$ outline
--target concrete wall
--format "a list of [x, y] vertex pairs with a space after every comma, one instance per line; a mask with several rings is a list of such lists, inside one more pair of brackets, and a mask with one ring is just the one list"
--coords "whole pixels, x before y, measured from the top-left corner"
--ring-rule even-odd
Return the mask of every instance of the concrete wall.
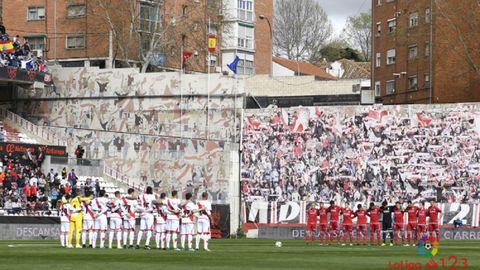
[[259, 75], [246, 79], [245, 86], [247, 95], [260, 96], [305, 96], [328, 95], [343, 95], [356, 94], [352, 92], [352, 86], [361, 82], [358, 80], [349, 80], [327, 81], [318, 81], [312, 76], [279, 77], [276, 77], [272, 79], [265, 75]]
[[187, 75], [176, 73], [157, 73], [139, 74], [136, 70], [128, 69], [101, 70], [93, 68], [65, 68], [52, 71], [56, 88], [48, 88], [35, 92], [25, 90], [18, 93], [17, 112], [43, 125], [48, 125], [68, 142], [70, 154], [74, 152], [73, 148], [80, 143], [86, 150], [86, 158], [102, 159], [107, 166], [127, 175], [131, 180], [153, 186], [159, 191], [166, 191], [176, 189], [183, 191], [191, 191], [197, 194], [205, 190], [209, 191], [214, 202], [229, 203], [228, 190], [231, 183], [238, 183], [238, 178], [231, 179], [230, 151], [238, 151], [240, 122], [239, 120], [245, 81], [227, 76], [216, 75]]

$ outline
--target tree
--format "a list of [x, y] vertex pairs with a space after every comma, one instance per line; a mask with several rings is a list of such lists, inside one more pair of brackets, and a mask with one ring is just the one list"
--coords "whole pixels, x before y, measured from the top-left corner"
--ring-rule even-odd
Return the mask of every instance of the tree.
[[[170, 2], [162, 0], [139, 1], [125, 0], [92, 0], [91, 9], [91, 15], [98, 17], [99, 27], [106, 27], [112, 36], [115, 54], [113, 59], [119, 61], [130, 67], [140, 63], [142, 72], [146, 72], [155, 57], [163, 54], [167, 59], [166, 63], [167, 67], [181, 68], [181, 51], [197, 52], [196, 63], [192, 60], [188, 60], [190, 69], [201, 71], [206, 67], [207, 38], [208, 32], [212, 29], [219, 31], [222, 27], [223, 18], [219, 16], [219, 10], [224, 8], [220, 0], [212, 0], [205, 2], [194, 2], [183, 5], [178, 9], [176, 1]], [[177, 10], [181, 10], [181, 14], [173, 13]]]
[[313, 0], [278, 0], [275, 4], [275, 8], [273, 28], [273, 36], [274, 50], [276, 55], [281, 55], [285, 56], [289, 59], [296, 60], [302, 60], [310, 62], [318, 62], [321, 58], [320, 50], [332, 35], [333, 29], [326, 13], [320, 5], [320, 4]]
[[351, 46], [359, 49], [365, 60], [370, 61], [371, 57], [371, 37], [372, 33], [371, 26], [371, 22], [372, 20], [370, 11], [367, 13], [361, 13], [356, 16], [350, 16], [347, 20], [346, 26], [343, 31], [344, 35]]
[[[344, 42], [340, 41], [335, 41], [326, 45], [320, 50], [320, 54], [322, 58], [329, 62], [334, 62], [341, 59], [347, 59], [352, 60], [357, 62], [364, 61], [364, 60], [360, 52], [347, 46]], [[318, 64], [319, 62], [314, 63]]]

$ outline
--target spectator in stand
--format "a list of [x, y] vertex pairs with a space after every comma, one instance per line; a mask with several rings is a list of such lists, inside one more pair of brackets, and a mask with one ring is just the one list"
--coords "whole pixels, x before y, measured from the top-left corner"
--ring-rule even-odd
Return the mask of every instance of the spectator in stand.
[[68, 183], [64, 186], [63, 190], [63, 194], [70, 194], [72, 189], [70, 184]]
[[77, 177], [73, 168], [70, 173], [68, 175], [68, 181], [71, 187], [74, 187], [76, 184], [78, 178]]
[[31, 201], [32, 199], [31, 190], [31, 186], [29, 182], [27, 182], [25, 186], [23, 188], [23, 194], [24, 194], [27, 201]]
[[101, 189], [100, 186], [99, 181], [100, 180], [96, 179], [95, 184], [95, 197], [98, 197]]
[[67, 169], [64, 167], [62, 170], [61, 175], [62, 179], [67, 179]]
[[6, 33], [6, 29], [4, 25], [3, 26], [3, 22], [0, 22], [0, 33], [1, 35], [5, 35]]
[[54, 183], [55, 179], [55, 175], [56, 176], [53, 169], [50, 169], [49, 173], [47, 175], [47, 179], [49, 183]]
[[6, 132], [3, 127], [4, 126], [0, 126], [0, 142], [4, 142], [5, 140]]
[[84, 153], [85, 151], [81, 145], [78, 145], [75, 151], [75, 156], [79, 159], [83, 158]]

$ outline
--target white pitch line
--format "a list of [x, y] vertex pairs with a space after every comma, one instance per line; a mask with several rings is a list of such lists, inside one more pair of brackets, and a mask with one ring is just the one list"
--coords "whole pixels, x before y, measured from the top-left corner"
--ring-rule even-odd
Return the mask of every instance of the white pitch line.
[[40, 246], [58, 246], [55, 244], [36, 244], [33, 243], [29, 244], [10, 244], [6, 246], [12, 248], [19, 247], [23, 247]]

